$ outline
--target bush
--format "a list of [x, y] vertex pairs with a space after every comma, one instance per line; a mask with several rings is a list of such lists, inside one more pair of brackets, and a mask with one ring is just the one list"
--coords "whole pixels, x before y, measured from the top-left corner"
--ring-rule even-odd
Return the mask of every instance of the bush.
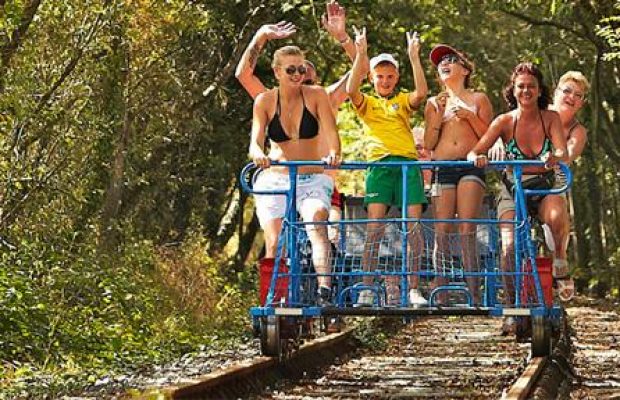
[[[73, 248], [73, 255], [59, 250], [63, 244], [60, 236], [51, 241], [23, 240], [18, 251], [3, 253], [0, 262], [0, 356], [2, 360], [0, 388], [9, 388], [14, 381], [33, 375], [51, 374], [55, 376], [85, 374], [88, 378], [76, 381], [84, 385], [104, 374], [158, 363], [213, 342], [214, 338], [237, 339], [245, 332], [248, 321], [247, 310], [254, 298], [243, 295], [243, 275], [235, 283], [225, 278], [227, 265], [226, 258], [211, 258], [205, 253], [206, 243], [199, 235], [193, 235], [178, 249], [162, 249], [145, 240], [126, 240], [119, 254], [104, 256], [98, 252], [94, 235]], [[27, 385], [30, 392], [38, 390], [35, 385]], [[43, 393], [48, 393], [53, 384], [48, 383]], [[69, 385], [60, 385], [60, 391], [69, 389]]]

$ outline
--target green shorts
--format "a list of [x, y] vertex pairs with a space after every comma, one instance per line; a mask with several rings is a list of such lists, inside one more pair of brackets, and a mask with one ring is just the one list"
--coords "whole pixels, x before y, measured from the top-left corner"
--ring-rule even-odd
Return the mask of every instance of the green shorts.
[[[402, 204], [402, 169], [399, 167], [372, 166], [367, 168], [366, 179], [366, 194], [364, 200], [364, 204], [376, 203], [399, 206]], [[421, 171], [418, 166], [410, 166], [407, 171], [407, 205], [422, 204], [426, 204], [427, 202], [424, 191], [424, 186]], [[417, 161], [415, 160], [400, 156], [386, 156], [378, 161]]]

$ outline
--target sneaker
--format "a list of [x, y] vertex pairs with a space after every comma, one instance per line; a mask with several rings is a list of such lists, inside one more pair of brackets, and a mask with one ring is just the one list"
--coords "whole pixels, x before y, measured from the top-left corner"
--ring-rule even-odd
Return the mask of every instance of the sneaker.
[[418, 289], [410, 289], [409, 294], [409, 302], [412, 307], [428, 306], [428, 302], [422, 295], [419, 291]]
[[323, 307], [331, 305], [330, 299], [331, 295], [331, 289], [327, 287], [322, 286], [318, 288], [317, 304], [318, 306]]
[[364, 289], [364, 290], [359, 291], [357, 301], [355, 305], [355, 306], [359, 307], [360, 306], [373, 306], [374, 304], [374, 292], [368, 289]]

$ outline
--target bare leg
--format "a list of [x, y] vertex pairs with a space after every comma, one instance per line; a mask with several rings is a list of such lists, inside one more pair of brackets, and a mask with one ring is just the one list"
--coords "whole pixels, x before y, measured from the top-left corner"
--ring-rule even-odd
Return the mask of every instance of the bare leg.
[[[409, 284], [412, 289], [417, 289], [419, 285], [419, 275], [414, 273], [419, 272], [421, 266], [422, 256], [424, 249], [424, 243], [423, 234], [421, 227], [418, 223], [409, 223], [407, 229], [413, 233], [409, 237], [409, 246], [414, 256], [413, 261], [413, 270], [414, 274], [409, 276]], [[417, 204], [415, 205], [408, 205], [407, 214], [409, 218], [420, 218], [422, 214], [422, 205]]]
[[265, 254], [265, 258], [274, 258], [276, 257], [278, 241], [282, 225], [282, 219], [276, 218], [277, 219], [272, 219], [264, 223], [261, 227], [264, 232], [265, 248], [266, 252]]
[[539, 218], [551, 228], [555, 247], [555, 251], [553, 265], [553, 275], [557, 283], [559, 296], [562, 301], [569, 301], [574, 295], [574, 281], [568, 276], [569, 272], [567, 261], [567, 249], [569, 230], [569, 218], [564, 197], [555, 195], [548, 195], [542, 201], [539, 210]]
[[[477, 181], [460, 181], [457, 190], [457, 210], [459, 219], [474, 219], [479, 218], [484, 192], [483, 186]], [[473, 223], [459, 223], [459, 230], [460, 235], [463, 266], [467, 272], [480, 272], [476, 238], [476, 233], [477, 225]], [[469, 290], [473, 298], [474, 304], [481, 304], [480, 293], [480, 277], [466, 277]]]
[[[362, 270], [365, 272], [369, 272], [372, 270], [371, 265], [376, 263], [379, 247], [379, 241], [384, 232], [385, 224], [381, 222], [369, 222], [367, 228], [367, 233], [362, 260]], [[384, 218], [387, 211], [387, 204], [372, 203], [368, 205], [368, 219], [380, 219]], [[372, 276], [364, 276], [362, 280], [365, 285], [371, 285], [373, 280]]]
[[[311, 224], [306, 226], [307, 233], [312, 246], [312, 259], [317, 274], [319, 287], [331, 288], [331, 276], [329, 276], [331, 269], [329, 261], [329, 255], [330, 247], [327, 235], [327, 227], [324, 225], [317, 225]], [[311, 218], [311, 221], [316, 222], [326, 221], [328, 216], [328, 212], [325, 208], [320, 208], [310, 217], [308, 216], [304, 216], [304, 221], [308, 223], [307, 219]]]
[[552, 232], [555, 246], [555, 251], [554, 258], [559, 258], [565, 260], [567, 257], [567, 241], [569, 233], [569, 218], [565, 200], [563, 196], [555, 195], [548, 195], [542, 199], [539, 209], [539, 217], [541, 221], [549, 226]]
[[334, 246], [338, 247], [340, 238], [340, 227], [338, 223], [342, 218], [342, 211], [339, 207], [332, 205], [330, 209], [329, 214], [328, 220], [330, 221], [330, 225], [328, 225], [328, 239]]
[[[511, 272], [515, 272], [514, 251], [514, 228], [513, 224], [510, 224], [501, 224], [500, 227], [502, 246], [502, 260], [501, 265], [503, 273]], [[514, 305], [514, 293], [515, 289], [514, 284], [514, 276], [504, 275], [505, 305]], [[499, 218], [503, 220], [513, 220], [516, 212], [512, 210], [503, 213]]]
[[[454, 224], [443, 222], [437, 222], [435, 225], [435, 243], [433, 251], [433, 266], [436, 272], [441, 275], [434, 280], [433, 286], [437, 287], [448, 283], [446, 276], [446, 261], [451, 261], [452, 257], [450, 250], [450, 234]], [[455, 218], [456, 192], [455, 188], [444, 188], [441, 189], [439, 196], [433, 198], [433, 211], [435, 219], [450, 219]], [[447, 301], [445, 292], [440, 293], [436, 300], [441, 304]]]

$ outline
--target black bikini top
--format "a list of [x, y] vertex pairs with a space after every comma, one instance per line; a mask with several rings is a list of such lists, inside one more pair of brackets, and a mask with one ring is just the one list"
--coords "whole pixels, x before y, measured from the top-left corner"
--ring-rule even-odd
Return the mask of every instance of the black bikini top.
[[[318, 134], [319, 126], [316, 117], [307, 109], [303, 95], [303, 89], [302, 94], [303, 111], [299, 129], [299, 139], [310, 139], [316, 137]], [[277, 92], [277, 105], [276, 112], [267, 127], [267, 135], [269, 139], [277, 143], [284, 142], [291, 140], [293, 137], [287, 134], [284, 130], [281, 124], [280, 119], [281, 108], [279, 94], [279, 89]]]

